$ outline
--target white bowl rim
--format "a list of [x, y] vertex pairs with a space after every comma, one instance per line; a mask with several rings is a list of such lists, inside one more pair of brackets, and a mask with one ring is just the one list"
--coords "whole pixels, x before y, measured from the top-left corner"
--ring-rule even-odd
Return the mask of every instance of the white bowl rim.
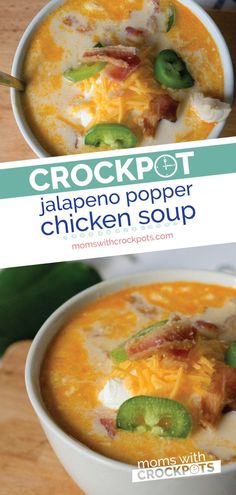
[[[31, 403], [38, 417], [46, 427], [51, 432], [72, 448], [91, 458], [91, 457], [99, 463], [120, 471], [130, 472], [135, 466], [108, 457], [93, 450], [78, 440], [75, 439], [64, 431], [53, 419], [43, 403], [43, 399], [39, 397], [32, 380], [32, 376], [34, 368], [34, 360], [37, 354], [37, 350], [42, 338], [48, 332], [53, 321], [60, 316], [67, 310], [74, 307], [82, 298], [91, 294], [96, 294], [99, 289], [111, 288], [117, 284], [122, 284], [123, 288], [139, 286], [155, 283], [164, 282], [168, 280], [177, 281], [197, 281], [201, 283], [217, 284], [222, 286], [236, 288], [236, 275], [213, 270], [166, 269], [162, 270], [150, 271], [104, 281], [97, 284], [83, 291], [69, 299], [62, 305], [47, 319], [38, 332], [31, 345], [27, 358], [25, 368], [25, 381], [27, 393]], [[223, 465], [221, 474], [236, 471], [236, 461]], [[43, 357], [49, 344], [58, 330], [58, 328], [47, 344], [43, 351]], [[145, 279], [143, 284], [139, 282], [135, 284], [141, 277]], [[42, 359], [39, 365], [41, 369]], [[221, 278], [225, 282], [220, 282]], [[91, 301], [95, 299], [91, 296]]]
[[[195, 14], [205, 26], [215, 41], [218, 48], [224, 73], [224, 100], [232, 105], [234, 95], [234, 73], [233, 66], [229, 50], [225, 40], [221, 32], [216, 24], [203, 8], [193, 0], [177, 0]], [[47, 15], [59, 6], [64, 3], [64, 0], [50, 0], [35, 16], [26, 29], [18, 45], [14, 58], [12, 68], [12, 75], [21, 79], [21, 70], [27, 47], [33, 32]], [[20, 101], [20, 93], [11, 87], [10, 93], [11, 95], [11, 102], [14, 116], [19, 129], [27, 143], [38, 157], [47, 157], [51, 156], [43, 147], [31, 129], [25, 117]], [[226, 123], [226, 119], [216, 125], [207, 138], [208, 139], [218, 138]]]

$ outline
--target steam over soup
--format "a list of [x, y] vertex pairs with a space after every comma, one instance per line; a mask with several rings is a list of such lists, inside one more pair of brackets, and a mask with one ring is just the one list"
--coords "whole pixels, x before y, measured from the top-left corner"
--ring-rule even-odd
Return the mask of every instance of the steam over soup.
[[224, 102], [224, 78], [222, 64], [216, 43], [198, 18], [176, 0], [121, 0], [117, 3], [109, 0], [99, 0], [92, 2], [85, 0], [67, 0], [44, 20], [31, 39], [23, 67], [24, 78], [27, 84], [23, 99], [23, 107], [30, 126], [46, 150], [53, 155], [76, 153], [114, 148], [122, 148], [207, 138], [217, 123], [227, 117], [230, 111], [230, 105]]
[[89, 304], [71, 319], [58, 333], [48, 348], [41, 370], [41, 388], [44, 401], [52, 416], [65, 431], [94, 450], [107, 456], [134, 465], [137, 461], [179, 456], [200, 452], [208, 459], [220, 459], [228, 463], [236, 459], [236, 289], [200, 283], [180, 281], [131, 288], [109, 295]]

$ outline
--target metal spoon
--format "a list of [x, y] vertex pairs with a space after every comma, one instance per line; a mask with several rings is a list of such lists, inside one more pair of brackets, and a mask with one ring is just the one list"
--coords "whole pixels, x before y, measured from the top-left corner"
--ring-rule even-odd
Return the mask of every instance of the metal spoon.
[[25, 84], [20, 80], [10, 75], [0, 71], [0, 85], [11, 87], [19, 91], [24, 91], [25, 87]]

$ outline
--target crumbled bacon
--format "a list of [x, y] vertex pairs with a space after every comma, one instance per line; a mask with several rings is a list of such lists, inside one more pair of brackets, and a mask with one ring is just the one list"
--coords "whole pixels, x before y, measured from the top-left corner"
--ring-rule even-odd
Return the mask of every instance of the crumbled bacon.
[[206, 394], [202, 400], [201, 404], [202, 414], [202, 422], [203, 424], [207, 423], [214, 424], [216, 423], [224, 407], [225, 389], [225, 382], [223, 374], [216, 371], [213, 376], [212, 382], [210, 387]]
[[157, 17], [156, 15], [152, 15], [148, 20], [147, 25], [147, 31], [151, 33], [152, 34], [156, 32], [157, 28]]
[[235, 327], [236, 325], [236, 314], [233, 314], [226, 318], [226, 320], [224, 322], [224, 327], [227, 328], [231, 328], [232, 326]]
[[236, 369], [230, 367], [222, 363], [223, 364], [219, 365], [215, 372], [210, 386], [205, 396], [202, 400], [201, 409], [202, 407], [202, 423], [209, 423], [214, 425], [218, 420], [223, 410], [227, 407], [234, 407], [236, 399]]
[[233, 312], [230, 316], [226, 317], [225, 321], [223, 322], [222, 329], [222, 333], [225, 341], [234, 341], [235, 339], [236, 320], [236, 311], [234, 314]]
[[83, 62], [94, 62], [98, 61], [107, 62], [117, 66], [127, 68], [131, 64], [141, 62], [137, 55], [137, 49], [134, 47], [128, 47], [121, 45], [116, 46], [110, 46], [98, 48], [99, 47], [95, 48], [85, 51], [83, 55]]
[[160, 13], [160, 0], [152, 0], [152, 3], [154, 8], [154, 12], [156, 13]]
[[236, 411], [236, 400], [230, 404], [230, 408], [229, 406], [227, 406], [229, 411]]
[[70, 27], [73, 25], [73, 20], [72, 16], [66, 16], [63, 20], [63, 24]]
[[75, 149], [78, 150], [80, 149], [83, 142], [82, 136], [79, 134], [77, 134], [75, 138]]
[[117, 82], [121, 82], [127, 79], [128, 76], [136, 69], [137, 65], [135, 67], [131, 67], [131, 66], [126, 68], [122, 68], [114, 65], [108, 64], [105, 69], [104, 72], [108, 78], [112, 80]]
[[64, 17], [63, 22], [64, 25], [74, 28], [75, 30], [81, 33], [91, 32], [91, 27], [89, 26], [85, 26], [81, 25], [79, 20], [75, 17], [77, 16], [73, 16], [67, 15], [69, 16]]
[[87, 26], [78, 26], [76, 29], [76, 31], [82, 33], [86, 33], [91, 31], [91, 27]]
[[236, 400], [236, 368], [233, 368], [225, 365], [223, 371], [226, 387], [227, 401], [227, 405], [229, 405], [233, 404]]
[[141, 29], [137, 29], [131, 26], [127, 26], [125, 29], [128, 35], [138, 37], [143, 35], [144, 31]]
[[201, 320], [197, 320], [194, 324], [199, 334], [205, 337], [210, 338], [214, 338], [219, 336], [219, 330], [220, 330], [218, 326], [208, 321]]
[[134, 71], [139, 65], [141, 61], [137, 54], [137, 49], [133, 47], [128, 47], [121, 45], [115, 46], [109, 46], [101, 48], [95, 48], [88, 50], [83, 54], [82, 61], [85, 62], [97, 62], [95, 61], [107, 62], [108, 64], [105, 69], [106, 75], [112, 79], [118, 81], [122, 81], [126, 79], [130, 73]]
[[161, 10], [160, 8], [160, 4], [159, 0], [152, 0], [153, 8], [153, 13], [150, 17], [147, 22], [147, 30], [151, 32], [151, 33], [155, 33], [157, 29], [158, 25], [158, 19], [157, 21], [158, 15], [159, 15]]
[[181, 348], [181, 349], [174, 348], [170, 348], [167, 352], [170, 357], [176, 360], [180, 359], [182, 360], [187, 358], [189, 354], [190, 350], [191, 349], [185, 349]]
[[122, 96], [123, 96], [125, 91], [120, 87], [119, 89], [115, 89], [108, 92], [108, 96], [111, 98], [116, 98]]
[[143, 337], [127, 342], [126, 350], [130, 360], [134, 360], [149, 357], [160, 349], [163, 353], [175, 350], [188, 351], [196, 344], [196, 330], [190, 321], [179, 318], [174, 318], [162, 327], [160, 327]]
[[113, 439], [115, 437], [116, 431], [115, 420], [111, 418], [100, 418], [100, 422], [101, 424], [105, 429], [109, 437]]
[[166, 94], [160, 94], [151, 100], [149, 109], [144, 112], [143, 117], [143, 121], [144, 133], [148, 136], [154, 137], [156, 132], [158, 122], [163, 119], [168, 120], [172, 122], [176, 122], [177, 118], [177, 110], [179, 102], [173, 99], [170, 95]]
[[138, 293], [132, 293], [129, 297], [129, 301], [132, 306], [139, 312], [144, 315], [145, 315], [151, 319], [152, 319], [156, 318], [154, 317], [160, 314], [161, 308], [155, 305], [149, 303], [145, 298], [145, 297]]

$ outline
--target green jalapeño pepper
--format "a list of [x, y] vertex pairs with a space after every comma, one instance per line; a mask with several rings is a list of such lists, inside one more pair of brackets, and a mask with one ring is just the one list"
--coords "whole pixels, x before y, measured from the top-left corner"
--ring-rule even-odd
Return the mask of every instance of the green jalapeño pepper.
[[69, 80], [75, 83], [80, 82], [91, 77], [95, 76], [95, 75], [103, 70], [106, 65], [106, 62], [93, 62], [95, 63], [90, 63], [88, 64], [82, 63], [78, 68], [70, 69], [64, 72], [64, 77]]
[[182, 59], [176, 52], [172, 50], [167, 49], [160, 52], [155, 61], [154, 72], [156, 80], [166, 87], [176, 89], [180, 89], [189, 88], [194, 85], [194, 80], [187, 68], [185, 63]]
[[167, 25], [166, 32], [169, 32], [171, 29], [175, 24], [176, 15], [176, 11], [175, 7], [171, 4], [168, 6], [167, 13]]
[[120, 124], [108, 123], [98, 124], [89, 129], [85, 137], [85, 144], [96, 147], [107, 146], [113, 149], [124, 148], [128, 148], [135, 147], [138, 141], [136, 135], [132, 131], [132, 130], [125, 126]]
[[175, 438], [186, 438], [189, 434], [192, 428], [192, 419], [186, 408], [180, 403], [174, 400], [164, 398], [148, 396], [136, 396], [124, 402], [120, 407], [117, 414], [117, 427], [129, 431], [136, 431], [142, 433], [149, 432], [155, 436]]
[[233, 342], [232, 342], [226, 351], [225, 356], [225, 363], [234, 368], [236, 368], [236, 341], [235, 341]]
[[[103, 70], [107, 64], [106, 62], [95, 62], [91, 63], [83, 63], [77, 68], [73, 68], [68, 70], [64, 72], [64, 77], [69, 80], [75, 83], [80, 82], [94, 76]], [[100, 43], [99, 43], [94, 46], [94, 48], [101, 48], [104, 46]]]

